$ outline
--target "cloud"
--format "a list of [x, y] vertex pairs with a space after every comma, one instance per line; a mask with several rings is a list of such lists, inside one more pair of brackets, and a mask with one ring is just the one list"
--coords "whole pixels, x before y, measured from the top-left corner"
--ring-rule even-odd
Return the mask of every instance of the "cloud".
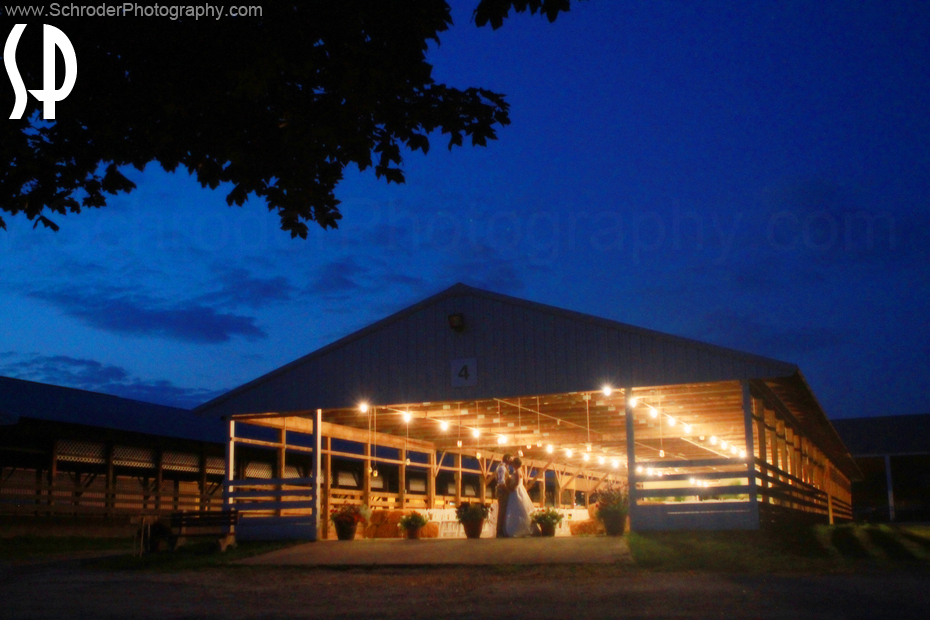
[[227, 269], [219, 268], [217, 276], [221, 283], [221, 288], [193, 299], [195, 303], [225, 307], [246, 307], [254, 309], [265, 307], [273, 303], [292, 301], [296, 290], [284, 276], [268, 278], [255, 277], [247, 269], [239, 268], [231, 268]]
[[59, 355], [50, 356], [31, 354], [20, 354], [14, 351], [0, 353], [0, 375], [39, 382], [97, 392], [154, 403], [189, 409], [221, 394], [227, 390], [214, 390], [180, 387], [167, 380], [145, 380], [132, 376], [124, 367], [100, 363], [96, 360]]
[[121, 334], [161, 337], [186, 342], [209, 344], [226, 342], [236, 335], [250, 339], [264, 338], [268, 335], [256, 325], [256, 318], [219, 311], [215, 308], [198, 302], [167, 303], [145, 295], [131, 292], [126, 289], [106, 286], [81, 289], [73, 288], [29, 292], [28, 296], [48, 302], [69, 315], [99, 329]]

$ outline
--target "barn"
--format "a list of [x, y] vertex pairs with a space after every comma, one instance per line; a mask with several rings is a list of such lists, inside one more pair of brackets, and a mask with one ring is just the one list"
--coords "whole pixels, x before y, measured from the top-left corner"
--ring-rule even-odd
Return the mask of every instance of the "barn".
[[[300, 536], [313, 539], [331, 536], [325, 515], [340, 504], [360, 502], [379, 510], [428, 510], [443, 532], [454, 532], [452, 509], [464, 501], [492, 501], [485, 478], [505, 452], [521, 454], [529, 469], [529, 491], [535, 504], [557, 506], [574, 522], [584, 521], [599, 490], [620, 486], [629, 492], [631, 529], [758, 529], [765, 524], [798, 519], [832, 522], [851, 518], [850, 481], [859, 476], [858, 469], [796, 365], [458, 284], [199, 406], [195, 413], [227, 419], [226, 502], [240, 511], [243, 533], [261, 537]], [[271, 458], [252, 460], [240, 457], [242, 447], [265, 449]]]

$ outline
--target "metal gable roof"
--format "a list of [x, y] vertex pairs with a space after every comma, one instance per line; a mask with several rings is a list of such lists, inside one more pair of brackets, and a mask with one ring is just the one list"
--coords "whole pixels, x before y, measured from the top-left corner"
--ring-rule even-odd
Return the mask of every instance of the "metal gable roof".
[[[199, 414], [222, 415], [276, 411], [304, 411], [317, 408], [349, 407], [362, 400], [384, 403], [454, 401], [595, 389], [606, 383], [636, 387], [710, 381], [791, 376], [798, 371], [796, 365], [571, 311], [458, 284], [237, 388], [195, 409]], [[477, 360], [477, 384], [453, 388], [450, 364], [457, 360]], [[463, 313], [466, 327], [460, 334], [451, 330], [446, 318], [453, 313]]]
[[224, 431], [221, 424], [192, 414], [189, 410], [155, 404], [89, 391], [0, 376], [0, 410], [15, 423], [15, 418], [29, 418], [94, 426], [133, 432], [163, 435], [196, 440], [223, 441]]

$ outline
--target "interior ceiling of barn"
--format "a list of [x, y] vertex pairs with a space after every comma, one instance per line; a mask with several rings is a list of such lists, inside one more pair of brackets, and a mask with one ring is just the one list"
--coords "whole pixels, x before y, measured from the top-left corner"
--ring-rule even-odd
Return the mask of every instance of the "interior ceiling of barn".
[[[551, 460], [594, 468], [627, 467], [627, 441], [624, 390], [605, 390], [592, 392], [577, 392], [469, 401], [391, 404], [364, 403], [355, 408], [323, 410], [323, 421], [432, 443], [440, 450], [493, 453], [522, 451], [527, 458], [546, 461]], [[739, 460], [745, 457], [745, 439], [742, 403], [742, 385], [737, 381], [634, 388], [634, 434], [637, 462], [689, 460], [723, 457]]]

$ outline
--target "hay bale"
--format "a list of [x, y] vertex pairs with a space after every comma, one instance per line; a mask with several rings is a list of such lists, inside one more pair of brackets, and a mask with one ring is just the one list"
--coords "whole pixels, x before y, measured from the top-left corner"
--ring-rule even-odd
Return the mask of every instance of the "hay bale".
[[587, 519], [589, 520], [571, 521], [569, 525], [571, 536], [592, 535], [596, 535], [604, 532], [603, 526], [600, 521], [593, 519]]
[[420, 536], [422, 538], [439, 538], [439, 523], [435, 522], [428, 522], [422, 529], [421, 527]]
[[390, 510], [392, 511], [386, 511], [385, 519], [383, 522], [391, 525], [396, 527], [400, 522], [403, 516], [414, 511]]
[[377, 526], [375, 534], [372, 538], [397, 538], [401, 537], [401, 533], [400, 529], [396, 524], [382, 523], [381, 525]]
[[382, 510], [377, 510], [371, 512], [369, 524], [374, 526], [381, 525], [384, 521], [386, 515], [386, 511]]

